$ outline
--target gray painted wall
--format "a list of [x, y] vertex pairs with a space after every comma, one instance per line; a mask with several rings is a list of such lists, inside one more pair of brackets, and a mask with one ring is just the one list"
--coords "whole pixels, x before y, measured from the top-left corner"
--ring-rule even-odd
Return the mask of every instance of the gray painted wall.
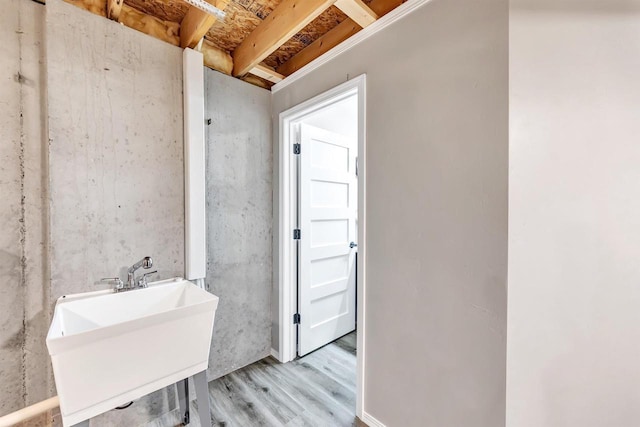
[[270, 114], [271, 108], [271, 92], [205, 68], [205, 116], [213, 121], [206, 127], [207, 149], [207, 223], [208, 246], [207, 285], [210, 291], [220, 297], [211, 349], [209, 379], [216, 378], [269, 355], [271, 336], [272, 218], [272, 176], [273, 170]]
[[[364, 409], [387, 426], [451, 426], [496, 427], [505, 425], [508, 131], [508, 2], [504, 0], [435, 0], [273, 95], [274, 138], [277, 142], [277, 114], [362, 72], [367, 74], [367, 150], [366, 155], [367, 217], [367, 312], [365, 392]], [[274, 194], [274, 208], [278, 206], [278, 193]], [[274, 161], [280, 157], [275, 143]], [[273, 171], [277, 180], [278, 164]]]
[[512, 427], [628, 427], [637, 426], [640, 415], [640, 266], [640, 143], [640, 0], [512, 0], [510, 18], [510, 133], [509, 310], [507, 389], [507, 426]]
[[49, 364], [45, 362], [46, 350], [44, 340], [49, 321], [48, 287], [42, 285], [47, 270], [46, 256], [47, 227], [45, 197], [46, 181], [42, 172], [46, 167], [46, 118], [41, 100], [45, 85], [42, 37], [45, 8], [32, 2], [11, 0], [3, 4], [3, 11], [0, 17], [0, 67], [1, 93], [0, 100], [0, 204], [0, 274], [4, 283], [0, 300], [0, 409], [0, 415], [49, 397]]

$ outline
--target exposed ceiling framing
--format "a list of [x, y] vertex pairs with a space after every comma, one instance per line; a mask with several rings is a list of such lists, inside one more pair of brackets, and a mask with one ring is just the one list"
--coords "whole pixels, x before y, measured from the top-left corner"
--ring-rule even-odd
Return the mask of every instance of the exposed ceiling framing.
[[[191, 5], [180, 24], [180, 46], [184, 48], [194, 48], [201, 41], [212, 26], [216, 22], [217, 18]], [[231, 0], [212, 0], [211, 3], [219, 9], [224, 11]], [[118, 0], [109, 0], [113, 2]]]
[[203, 53], [206, 66], [266, 88], [280, 81], [347, 39], [395, 8], [406, 0], [205, 0], [226, 13], [225, 19], [220, 20], [180, 0], [64, 0], [67, 2], [177, 46], [195, 48]]

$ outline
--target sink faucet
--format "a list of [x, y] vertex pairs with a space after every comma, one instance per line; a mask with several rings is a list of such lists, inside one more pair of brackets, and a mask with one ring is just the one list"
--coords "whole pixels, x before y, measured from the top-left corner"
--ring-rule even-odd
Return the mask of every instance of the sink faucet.
[[[150, 269], [153, 265], [153, 261], [151, 257], [147, 256], [130, 267], [129, 266], [128, 272], [127, 287], [130, 289], [134, 289], [136, 286], [135, 277], [135, 273], [139, 268]], [[146, 287], [146, 274], [141, 284], [141, 287]]]
[[129, 267], [127, 273], [128, 276], [126, 284], [118, 277], [101, 279], [98, 283], [110, 283], [114, 284], [114, 292], [118, 292], [130, 290], [137, 288], [145, 288], [148, 286], [147, 277], [157, 272], [157, 270], [143, 274], [136, 282], [135, 273], [139, 268], [150, 269], [153, 265], [153, 261], [151, 257], [146, 257]]
[[148, 276], [152, 275], [158, 272], [155, 269], [154, 271], [143, 274], [137, 281], [137, 287], [140, 288], [147, 288], [148, 286]]

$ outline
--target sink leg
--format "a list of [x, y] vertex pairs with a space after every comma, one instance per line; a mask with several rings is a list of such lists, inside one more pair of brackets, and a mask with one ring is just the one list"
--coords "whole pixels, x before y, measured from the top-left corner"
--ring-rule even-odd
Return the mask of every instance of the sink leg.
[[209, 392], [206, 374], [206, 370], [205, 370], [193, 376], [195, 385], [199, 416], [202, 427], [212, 427], [209, 400]]
[[182, 423], [187, 426], [190, 422], [189, 403], [189, 391], [188, 378], [185, 379], [176, 383], [178, 394], [180, 413], [182, 417]]
[[86, 420], [79, 423], [73, 425], [72, 427], [89, 427], [89, 420]]

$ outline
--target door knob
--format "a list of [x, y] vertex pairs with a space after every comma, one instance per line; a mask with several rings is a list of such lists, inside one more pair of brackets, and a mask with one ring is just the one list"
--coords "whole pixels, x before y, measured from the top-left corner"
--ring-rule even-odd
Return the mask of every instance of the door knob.
[[358, 246], [355, 242], [351, 242], [349, 246], [351, 248], [357, 247]]

